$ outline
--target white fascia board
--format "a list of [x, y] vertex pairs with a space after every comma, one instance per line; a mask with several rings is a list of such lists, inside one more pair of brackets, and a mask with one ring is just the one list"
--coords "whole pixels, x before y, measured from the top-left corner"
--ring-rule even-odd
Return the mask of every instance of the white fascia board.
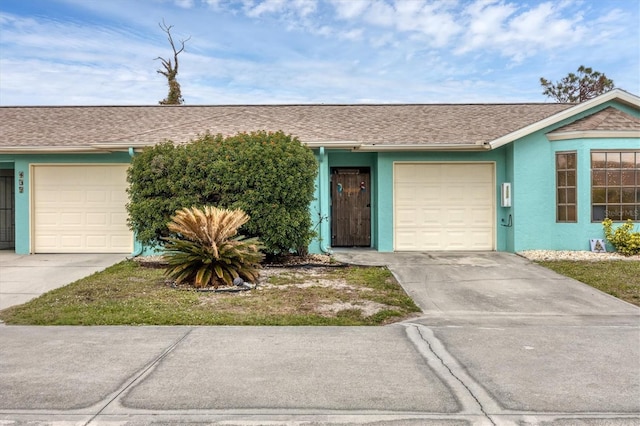
[[640, 130], [617, 131], [613, 130], [590, 130], [588, 131], [580, 131], [558, 132], [553, 132], [546, 135], [547, 139], [551, 141], [578, 139], [608, 138], [640, 138]]
[[597, 97], [581, 103], [567, 109], [530, 125], [489, 142], [491, 149], [498, 148], [530, 134], [562, 121], [597, 106], [613, 100], [617, 100], [633, 107], [640, 109], [640, 97], [631, 94], [620, 89], [614, 89], [606, 93]]
[[406, 144], [364, 144], [359, 147], [358, 151], [371, 152], [387, 152], [428, 151], [485, 151], [491, 148], [488, 144]]
[[10, 146], [8, 147], [0, 147], [0, 154], [59, 154], [66, 153], [94, 153], [107, 152], [110, 150], [101, 150], [93, 147], [81, 146], [77, 147], [61, 146]]
[[137, 148], [143, 148], [149, 146], [153, 146], [157, 143], [132, 142], [122, 141], [115, 141], [111, 142], [99, 142], [90, 144], [91, 147], [98, 149], [120, 149], [132, 147]]
[[361, 142], [355, 141], [302, 141], [303, 144], [312, 149], [324, 147], [326, 149], [349, 149], [354, 150], [361, 146]]

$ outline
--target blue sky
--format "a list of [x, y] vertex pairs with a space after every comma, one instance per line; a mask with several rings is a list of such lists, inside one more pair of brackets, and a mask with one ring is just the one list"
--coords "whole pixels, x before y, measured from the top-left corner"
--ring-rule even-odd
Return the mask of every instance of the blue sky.
[[0, 105], [153, 105], [167, 95], [166, 79], [155, 71], [162, 65], [154, 57], [171, 57], [170, 47], [158, 24], [163, 20], [171, 26], [175, 41], [191, 37], [182, 53], [178, 78], [186, 104], [414, 103], [549, 102], [541, 93], [540, 76], [556, 81], [584, 64], [604, 73], [622, 89], [640, 95], [640, 0], [558, 0], [546, 1], [486, 0], [21, 0], [0, 0]]

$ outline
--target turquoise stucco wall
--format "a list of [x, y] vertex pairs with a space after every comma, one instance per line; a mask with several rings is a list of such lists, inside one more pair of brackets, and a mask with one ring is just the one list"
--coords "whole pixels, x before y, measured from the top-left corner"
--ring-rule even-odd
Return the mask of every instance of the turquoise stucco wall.
[[506, 178], [506, 163], [505, 149], [501, 148], [492, 151], [472, 152], [410, 152], [404, 153], [394, 152], [382, 153], [378, 154], [377, 171], [378, 205], [376, 212], [378, 216], [377, 220], [378, 250], [386, 252], [393, 251], [393, 162], [493, 162], [495, 166], [495, 175], [496, 225], [495, 246], [497, 251], [503, 251], [507, 249], [506, 228], [502, 225], [508, 216], [508, 210], [499, 206], [500, 195], [499, 186]]
[[376, 247], [377, 243], [375, 231], [376, 223], [376, 217], [373, 213], [376, 202], [376, 187], [374, 181], [376, 173], [376, 153], [358, 153], [342, 150], [333, 150], [315, 149], [314, 153], [318, 162], [319, 169], [315, 184], [314, 200], [311, 204], [310, 208], [312, 220], [316, 236], [312, 241], [309, 247], [310, 253], [324, 253], [330, 251], [331, 235], [331, 227], [330, 218], [331, 214], [330, 193], [330, 176], [331, 168], [338, 167], [369, 167], [371, 171], [371, 182], [372, 232], [371, 237], [372, 247]]
[[[377, 153], [355, 152], [340, 150], [324, 150], [324, 157], [319, 150], [314, 151], [319, 162], [319, 173], [316, 182], [316, 200], [312, 203], [311, 210], [315, 228], [319, 235], [310, 246], [310, 252], [317, 253], [330, 249], [330, 191], [329, 174], [332, 167], [369, 167], [371, 171], [372, 241], [372, 248], [385, 252], [393, 252], [393, 162], [471, 162], [478, 161], [495, 163], [496, 235], [495, 244], [498, 251], [508, 250], [512, 244], [509, 240], [509, 232], [506, 226], [510, 210], [499, 206], [500, 193], [499, 186], [507, 177], [507, 155], [509, 148], [501, 148], [492, 151], [472, 152], [383, 152]], [[319, 220], [321, 212], [323, 220]]]
[[[30, 254], [30, 241], [31, 237], [30, 232], [30, 165], [37, 164], [79, 164], [102, 163], [130, 163], [130, 157], [128, 153], [105, 153], [103, 154], [56, 154], [55, 156], [45, 154], [35, 155], [13, 154], [0, 154], [0, 164], [8, 165], [11, 164], [15, 171], [15, 252], [19, 254]], [[22, 171], [23, 188], [23, 192], [19, 191], [19, 180]], [[136, 245], [133, 251], [139, 247]]]
[[[590, 154], [591, 150], [602, 149], [613, 150], [640, 149], [640, 138], [618, 138], [578, 139], [555, 141], [549, 141], [544, 134], [569, 122], [569, 120], [530, 135], [513, 143], [513, 184], [514, 222], [512, 251], [539, 249], [568, 250], [590, 250], [589, 239], [604, 237], [601, 223], [591, 223], [591, 197]], [[577, 223], [556, 223], [555, 164], [555, 153], [561, 151], [575, 151], [577, 155]], [[612, 104], [618, 108], [637, 117], [640, 112], [625, 106]], [[590, 114], [611, 104], [606, 104], [581, 115]]]

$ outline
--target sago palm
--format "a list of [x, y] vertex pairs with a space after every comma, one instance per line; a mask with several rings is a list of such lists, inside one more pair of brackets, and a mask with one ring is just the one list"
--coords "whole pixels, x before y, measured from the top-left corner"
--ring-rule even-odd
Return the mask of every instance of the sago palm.
[[259, 277], [258, 267], [264, 256], [260, 251], [261, 245], [257, 238], [248, 238], [237, 235], [239, 228], [249, 220], [249, 216], [242, 210], [221, 209], [206, 205], [202, 210], [195, 207], [177, 210], [167, 228], [177, 236], [167, 240], [165, 257], [168, 263], [165, 273], [180, 283], [190, 283], [197, 287], [213, 286], [217, 288], [220, 284], [231, 285], [234, 279], [239, 277], [247, 281], [254, 281]]

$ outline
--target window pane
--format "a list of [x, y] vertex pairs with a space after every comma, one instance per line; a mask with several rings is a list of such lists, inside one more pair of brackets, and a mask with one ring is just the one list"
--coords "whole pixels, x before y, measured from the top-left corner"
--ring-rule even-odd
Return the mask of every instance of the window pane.
[[567, 203], [574, 204], [576, 203], [576, 192], [575, 188], [568, 188], [566, 189], [567, 193], [566, 197], [567, 199]]
[[620, 153], [618, 152], [609, 152], [607, 153], [606, 154], [606, 167], [609, 168], [620, 168]]
[[635, 181], [636, 181], [635, 177], [635, 173], [637, 173], [633, 170], [623, 170], [622, 173], [622, 177], [621, 181], [623, 186], [631, 186], [635, 185]]
[[621, 210], [619, 205], [610, 205], [605, 212], [606, 216], [611, 219], [614, 220], [621, 220]]
[[619, 186], [621, 182], [621, 174], [620, 170], [607, 170], [607, 185], [609, 186], [614, 185], [618, 185]]
[[636, 201], [635, 198], [635, 192], [636, 192], [634, 188], [622, 188], [621, 193], [621, 197], [622, 203], [633, 203]]
[[567, 202], [566, 193], [566, 189], [562, 188], [557, 190], [557, 202], [560, 204], [564, 204]]
[[571, 186], [575, 187], [576, 185], [576, 175], [575, 171], [567, 171], [567, 186]]
[[619, 188], [607, 188], [607, 203], [620, 203], [621, 192]]
[[592, 168], [603, 168], [605, 165], [605, 157], [606, 159], [605, 153], [601, 153], [595, 152], [597, 153], [592, 153]]
[[631, 206], [624, 206], [622, 214], [622, 220], [625, 220], [630, 219], [635, 221], [639, 219], [640, 203], [639, 205]]
[[566, 217], [567, 215], [567, 221], [574, 222], [576, 221], [576, 207], [572, 205], [568, 206], [567, 205], [566, 211], [567, 209]]
[[566, 211], [566, 207], [564, 206], [558, 206], [557, 209], [557, 221], [565, 221], [567, 220]]
[[623, 152], [621, 155], [621, 164], [622, 168], [634, 168], [635, 166], [635, 154], [632, 152]]
[[606, 182], [606, 172], [604, 171], [593, 171], [592, 174], [592, 185], [597, 186], [605, 186]]
[[592, 220], [595, 221], [603, 221], [605, 218], [605, 210], [606, 210], [605, 206], [593, 206], [592, 209]]
[[574, 153], [570, 153], [572, 154], [567, 154], [567, 169], [576, 169], [576, 154]]
[[557, 154], [556, 157], [556, 168], [559, 169], [566, 169], [567, 167], [567, 155], [565, 154]]
[[605, 203], [606, 201], [606, 189], [604, 188], [594, 188], [592, 191], [592, 203]]
[[566, 172], [562, 171], [559, 171], [557, 174], [557, 186], [562, 187], [567, 186], [567, 183]]

